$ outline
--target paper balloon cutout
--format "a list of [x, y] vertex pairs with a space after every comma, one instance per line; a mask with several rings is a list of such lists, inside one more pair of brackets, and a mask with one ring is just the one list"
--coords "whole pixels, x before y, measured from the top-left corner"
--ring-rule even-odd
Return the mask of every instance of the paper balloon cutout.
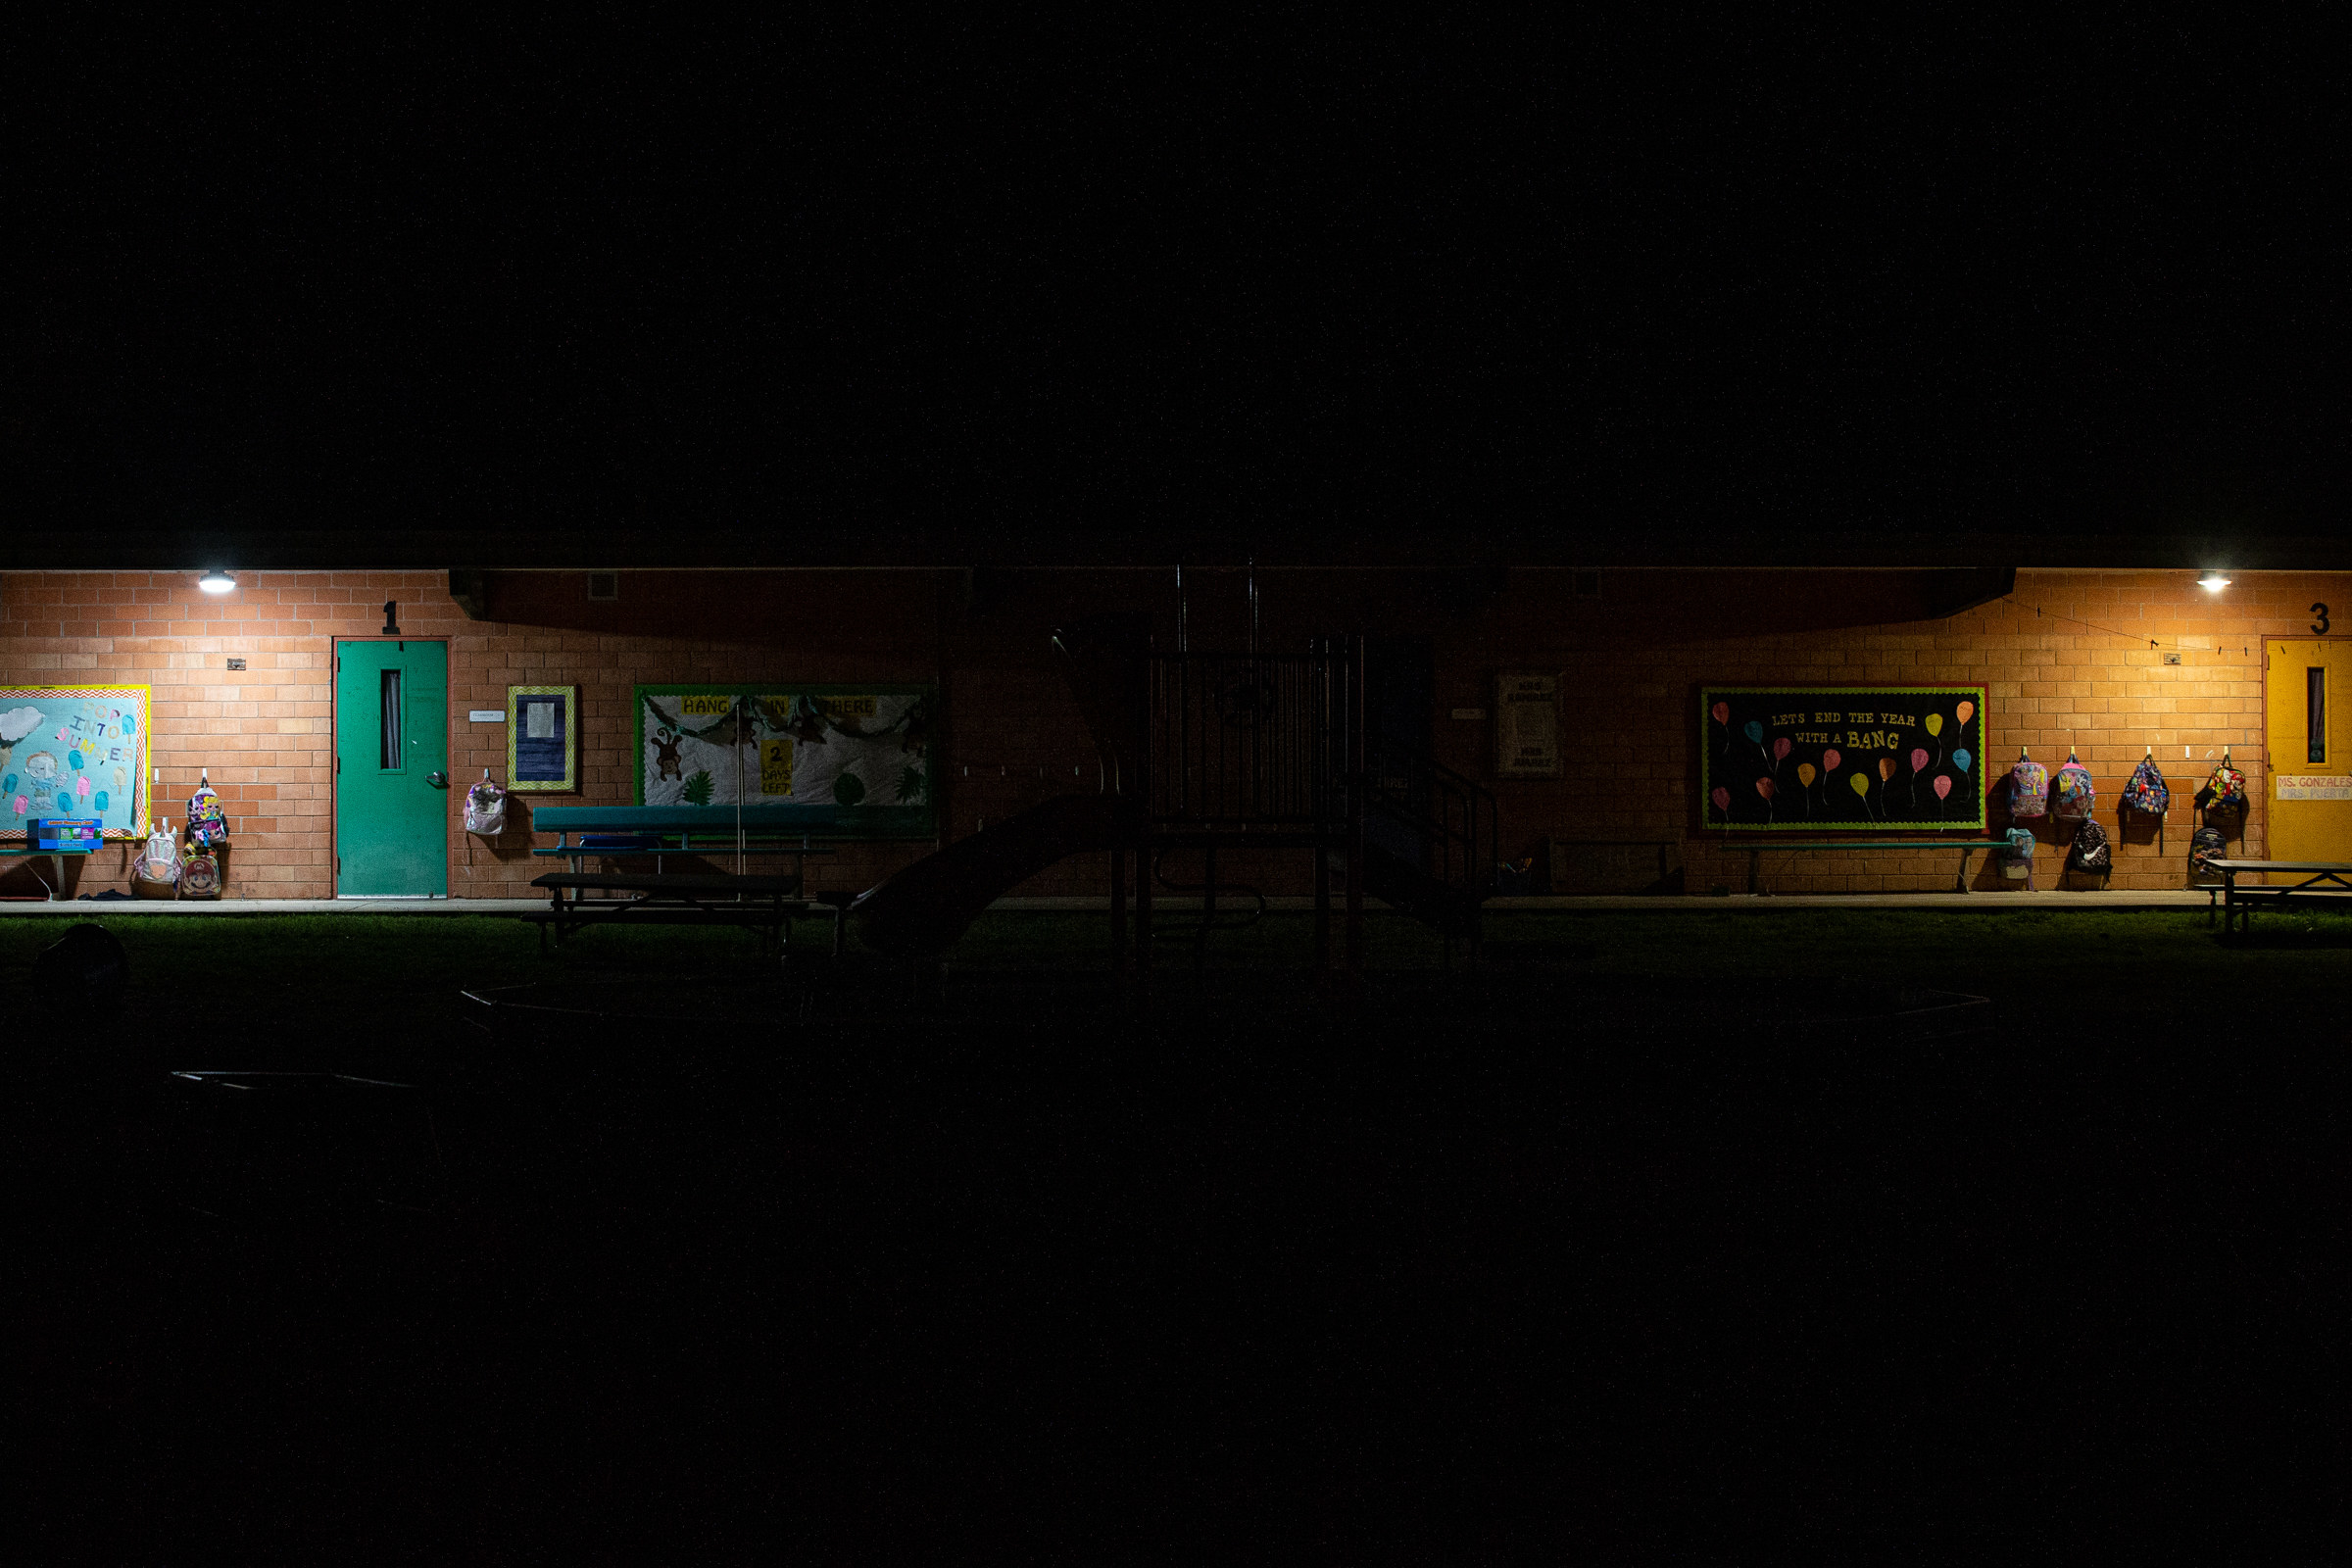
[[1933, 788], [1939, 800], [1947, 799], [1953, 785], [1949, 775], [1938, 774], [1933, 782]]
[[1717, 723], [1728, 725], [1729, 708], [1728, 703], [1719, 701], [1713, 705], [1711, 711], [1712, 715]]
[[1759, 721], [1750, 720], [1743, 727], [1743, 732], [1748, 740], [1752, 743], [1761, 743], [1764, 728]]
[[1973, 701], [1964, 700], [1957, 705], [1956, 713], [1956, 722], [1965, 725], [1976, 710]]
[[1780, 737], [1773, 742], [1772, 754], [1776, 762], [1785, 760], [1791, 750], [1791, 742], [1786, 737]]
[[1965, 772], [1969, 769], [1972, 760], [1972, 755], [1967, 749], [1956, 749], [1951, 756], [1956, 766]]
[[1717, 786], [1711, 793], [1711, 800], [1718, 810], [1728, 813], [1730, 802], [1730, 794], [1727, 787]]
[[1849, 783], [1854, 792], [1859, 796], [1867, 796], [1869, 784], [1869, 778], [1867, 774], [1858, 772], [1849, 776]]
[[1815, 767], [1809, 763], [1800, 763], [1796, 770], [1801, 786], [1809, 787], [1817, 775]]
[[1775, 794], [1774, 781], [1769, 777], [1760, 777], [1755, 782], [1756, 793], [1769, 802]]
[[1882, 781], [1889, 781], [1895, 769], [1895, 761], [1890, 756], [1880, 760], [1878, 769]]
[[1840, 759], [1840, 753], [1834, 748], [1825, 750], [1822, 760], [1822, 768], [1825, 773], [1834, 772], [1839, 764]]
[[1924, 749], [1915, 749], [1911, 752], [1909, 760], [1912, 770], [1916, 773], [1924, 770], [1929, 760], [1929, 753]]
[[1924, 726], [1931, 737], [1939, 735], [1942, 724], [1942, 716], [1938, 713], [1931, 713], [1924, 719]]

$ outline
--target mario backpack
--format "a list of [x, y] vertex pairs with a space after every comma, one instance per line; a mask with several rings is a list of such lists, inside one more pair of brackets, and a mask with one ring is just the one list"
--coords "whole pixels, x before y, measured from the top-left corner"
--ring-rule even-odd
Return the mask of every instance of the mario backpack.
[[2200, 802], [2207, 812], [2243, 812], [2247, 806], [2247, 784], [2245, 774], [2233, 766], [2229, 752], [2225, 750], [2224, 759], [2210, 776], [2200, 796]]
[[2095, 805], [2096, 792], [2091, 773], [2079, 760], [2071, 748], [2068, 760], [2058, 770], [2051, 813], [2060, 819], [2079, 820], [2089, 818]]
[[2019, 819], [2038, 818], [2047, 812], [2048, 778], [2047, 769], [2041, 764], [2032, 761], [2022, 748], [2020, 758], [2010, 772], [2010, 805], [2012, 816]]

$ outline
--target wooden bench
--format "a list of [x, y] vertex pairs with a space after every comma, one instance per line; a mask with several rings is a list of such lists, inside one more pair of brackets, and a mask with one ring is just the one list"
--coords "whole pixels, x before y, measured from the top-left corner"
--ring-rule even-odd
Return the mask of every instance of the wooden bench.
[[[2225, 935], [2233, 928], [2250, 933], [2252, 914], [2260, 907], [2283, 907], [2297, 902], [2311, 904], [2352, 899], [2352, 861], [2280, 860], [2216, 858], [2206, 862], [2225, 878], [2219, 891]], [[2238, 875], [2258, 873], [2301, 876], [2303, 881], [2281, 885], [2239, 886]], [[2213, 900], [2209, 897], [2209, 927], [2212, 921]]]
[[543, 952], [551, 928], [560, 947], [569, 933], [597, 925], [703, 924], [739, 926], [760, 933], [764, 944], [773, 939], [789, 951], [791, 921], [799, 917], [829, 910], [834, 924], [832, 954], [841, 956], [849, 894], [804, 898], [799, 876], [745, 876], [699, 874], [585, 874], [546, 873], [531, 884], [550, 892], [550, 909], [519, 916], [539, 927]]
[[1963, 840], [1941, 839], [1915, 841], [1816, 840], [1760, 843], [1741, 845], [1749, 857], [1747, 893], [1758, 893], [1758, 872], [1761, 855], [1770, 852], [1848, 852], [1905, 850], [1958, 851], [1960, 858], [1954, 892], [1968, 893], [1967, 876], [1970, 856], [1977, 850], [2007, 850], [2007, 840]]

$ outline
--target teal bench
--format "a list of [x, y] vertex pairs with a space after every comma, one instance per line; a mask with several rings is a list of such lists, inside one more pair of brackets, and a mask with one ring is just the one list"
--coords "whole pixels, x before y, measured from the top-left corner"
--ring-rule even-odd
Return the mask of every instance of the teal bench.
[[1918, 841], [1793, 841], [1740, 845], [1749, 856], [1747, 893], [1758, 893], [1758, 871], [1761, 854], [1769, 852], [1848, 852], [1901, 850], [1958, 850], [1960, 858], [1957, 877], [1953, 891], [1968, 893], [1967, 874], [1970, 856], [1977, 850], [2007, 850], [2007, 840], [1962, 840], [1941, 839]]
[[651, 855], [660, 874], [665, 854], [790, 854], [796, 857], [796, 874], [805, 877], [806, 858], [835, 853], [812, 842], [809, 814], [804, 808], [744, 807], [739, 814], [734, 807], [552, 807], [531, 808], [531, 825], [535, 833], [555, 832], [558, 842], [553, 846], [533, 846], [532, 855], [564, 858], [577, 876], [587, 857]]

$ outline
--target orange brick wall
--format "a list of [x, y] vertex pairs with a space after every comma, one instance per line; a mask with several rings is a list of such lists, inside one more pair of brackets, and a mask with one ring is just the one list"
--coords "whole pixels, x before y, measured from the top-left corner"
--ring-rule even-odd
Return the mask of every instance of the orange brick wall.
[[[1054, 793], [1096, 788], [1094, 753], [1044, 638], [1058, 615], [1130, 604], [1172, 621], [1172, 597], [1156, 579], [1072, 579], [1010, 608], [956, 611], [950, 576], [867, 573], [840, 586], [712, 577], [623, 587], [630, 608], [662, 592], [732, 607], [669, 619], [741, 628], [740, 641], [658, 635], [651, 619], [598, 621], [576, 581], [535, 578], [491, 603], [525, 620], [468, 620], [451, 600], [444, 572], [256, 573], [216, 601], [183, 573], [0, 573], [0, 681], [17, 684], [141, 682], [154, 686], [156, 808], [177, 821], [201, 769], [221, 792], [232, 825], [229, 897], [323, 897], [332, 895], [332, 641], [376, 635], [388, 597], [410, 637], [448, 639], [451, 668], [450, 894], [516, 897], [549, 861], [529, 856], [528, 806], [629, 803], [632, 685], [688, 680], [942, 680], [947, 696], [943, 753], [947, 836], [959, 837]], [[2097, 777], [2122, 889], [2183, 885], [2192, 792], [2228, 744], [2255, 786], [2242, 848], [2264, 847], [2261, 637], [2307, 634], [2314, 600], [2352, 612], [2352, 575], [2245, 574], [2217, 598], [2194, 587], [2189, 573], [2021, 573], [2013, 599], [1940, 620], [1874, 625], [1868, 575], [1607, 573], [1599, 602], [1572, 599], [1563, 573], [1516, 571], [1492, 603], [1443, 599], [1403, 573], [1268, 577], [1267, 647], [1356, 626], [1426, 634], [1436, 651], [1435, 740], [1444, 760], [1492, 781], [1490, 726], [1447, 717], [1454, 708], [1490, 709], [1497, 669], [1562, 671], [1568, 775], [1561, 781], [1496, 783], [1508, 855], [1534, 854], [1545, 837], [1676, 841], [1692, 889], [1745, 885], [1746, 855], [1697, 826], [1692, 776], [1693, 692], [1698, 683], [1809, 684], [1985, 683], [1990, 760], [2005, 766], [2022, 743], [2054, 765], [2072, 743]], [[581, 685], [584, 786], [578, 795], [517, 797], [508, 835], [491, 845], [462, 833], [460, 792], [485, 765], [503, 777], [504, 726], [467, 723], [467, 709], [503, 709], [510, 683]], [[1903, 890], [1948, 886], [1951, 854], [1767, 857], [1768, 885], [1781, 892]], [[2119, 786], [2151, 743], [2177, 793], [2164, 852], [2146, 831], [2114, 833]], [[826, 886], [863, 887], [929, 845], [851, 846], [824, 869]], [[1097, 894], [1105, 886], [1103, 857], [1077, 857], [1018, 891]], [[745, 609], [853, 599], [859, 635]], [[112, 847], [81, 868], [80, 891], [122, 885], [129, 852]], [[1268, 892], [1302, 892], [1306, 866], [1276, 857], [1250, 872]], [[1215, 601], [1204, 591], [1195, 606], [1195, 646], [1209, 646]], [[1980, 856], [1978, 884], [2003, 885]]]
[[[1678, 841], [1691, 891], [1744, 887], [1748, 862], [1738, 838], [1701, 830], [1696, 818], [1694, 688], [1701, 683], [1859, 685], [1979, 681], [1987, 687], [1988, 760], [2004, 771], [2023, 746], [2054, 769], [2073, 746], [2098, 781], [2098, 815], [2116, 850], [2115, 889], [2181, 888], [2194, 819], [2188, 801], [2228, 746], [2248, 778], [2253, 804], [2243, 822], [2242, 852], [2263, 853], [2268, 770], [2263, 724], [2263, 636], [2309, 636], [2315, 601], [2352, 612], [2352, 574], [2242, 574], [2216, 597], [2195, 586], [2190, 573], [2022, 572], [2011, 598], [1938, 621], [1755, 635], [1695, 625], [1679, 637], [1664, 608], [1630, 626], [1610, 601], [1622, 579], [1611, 573], [1598, 606], [1516, 582], [1501, 608], [1473, 635], [1439, 643], [1438, 748], [1453, 765], [1492, 777], [1488, 727], [1447, 718], [1454, 707], [1491, 707], [1495, 669], [1556, 669], [1563, 673], [1566, 776], [1562, 781], [1495, 783], [1510, 854], [1535, 854], [1543, 837]], [[1766, 855], [1765, 886], [1782, 893], [1946, 889], [1958, 856], [1937, 851], [1879, 855]], [[2151, 827], [2119, 832], [2116, 806], [2122, 785], [2150, 745], [2175, 793], [2162, 850]], [[1977, 887], [2006, 886], [1982, 855], [1971, 871]], [[2037, 863], [2038, 885], [2055, 886], [2057, 859]], [[2044, 819], [2037, 834], [2052, 853], [2063, 836]], [[1649, 577], [1663, 608], [1672, 588]], [[2013, 824], [1994, 811], [1994, 834]]]
[[[533, 896], [527, 882], [555, 862], [530, 857], [529, 805], [627, 804], [633, 801], [631, 686], [639, 682], [766, 679], [912, 681], [936, 678], [936, 658], [927, 646], [886, 655], [469, 621], [450, 597], [446, 572], [241, 573], [237, 591], [216, 599], [197, 590], [190, 572], [0, 573], [0, 682], [19, 685], [142, 683], [153, 686], [152, 813], [183, 821], [185, 803], [203, 773], [220, 794], [231, 825], [227, 898], [320, 898], [333, 896], [332, 642], [380, 633], [384, 600], [397, 600], [400, 629], [413, 640], [447, 639], [450, 666], [449, 893], [454, 897]], [[583, 786], [578, 794], [515, 797], [507, 835], [492, 844], [463, 833], [461, 791], [486, 767], [505, 777], [505, 726], [467, 722], [468, 709], [504, 709], [509, 684], [580, 684]], [[850, 846], [827, 869], [836, 886], [861, 886], [929, 849], [930, 845]], [[132, 850], [110, 846], [78, 868], [76, 892], [125, 886]], [[910, 579], [904, 591], [918, 602], [914, 621], [929, 623], [931, 583]], [[8, 893], [38, 892], [22, 862], [4, 871]], [[224, 667], [230, 655], [246, 659], [244, 671]]]

